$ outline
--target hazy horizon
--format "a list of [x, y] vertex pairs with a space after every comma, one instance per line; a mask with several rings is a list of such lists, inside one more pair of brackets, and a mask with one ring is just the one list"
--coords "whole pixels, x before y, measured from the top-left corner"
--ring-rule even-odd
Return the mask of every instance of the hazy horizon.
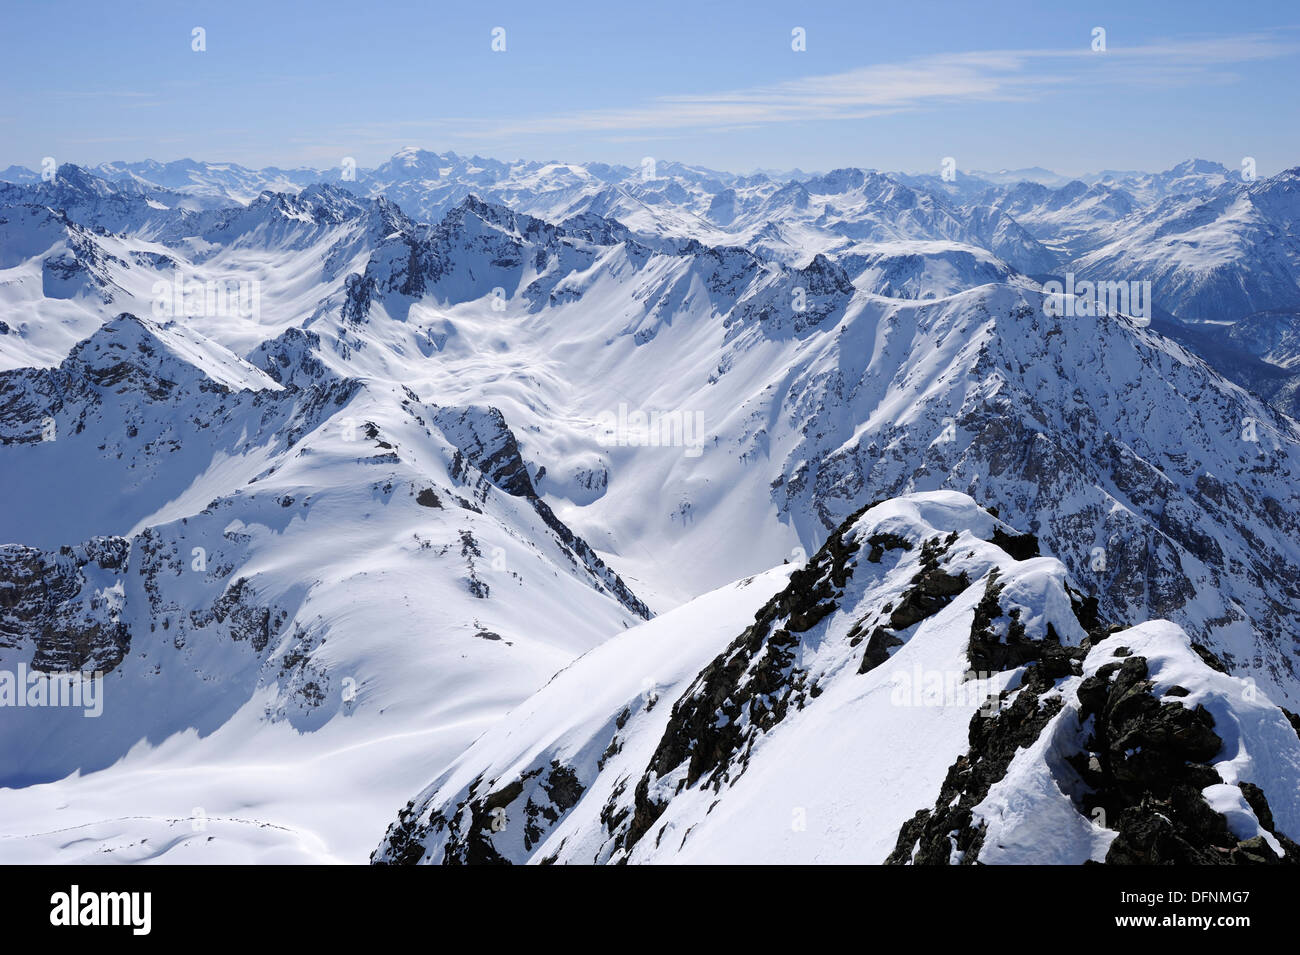
[[[437, 152], [635, 166], [647, 154], [719, 170], [868, 168], [928, 172], [949, 156], [962, 171], [1044, 167], [1068, 178], [1106, 169], [1159, 171], [1192, 157], [1213, 158], [1231, 169], [1253, 156], [1260, 176], [1272, 175], [1300, 160], [1300, 130], [1294, 122], [1300, 91], [1293, 80], [1300, 51], [1300, 10], [1277, 0], [1238, 6], [1156, 0], [1139, 7], [1111, 0], [1063, 10], [1012, 0], [979, 6], [944, 1], [917, 8], [835, 2], [798, 6], [760, 1], [736, 11], [670, 0], [649, 9], [576, 2], [561, 6], [503, 3], [486, 12], [430, 3], [257, 5], [242, 1], [181, 7], [150, 0], [123, 9], [56, 2], [10, 9], [0, 47], [6, 162], [35, 169], [46, 155], [87, 165], [139, 157], [233, 162], [249, 168], [332, 168], [345, 156], [371, 169], [407, 142], [436, 144]], [[49, 50], [60, 50], [57, 72], [49, 66]]]
[[[336, 172], [339, 166], [294, 165], [275, 161], [259, 166], [250, 166], [228, 159], [210, 159], [199, 156], [183, 156], [162, 160], [152, 155], [133, 158], [94, 159], [88, 160], [60, 159], [58, 165], [69, 164], [92, 170], [108, 166], [128, 167], [148, 162], [161, 164], [192, 163], [214, 167], [240, 167], [252, 172], [279, 170], [287, 172], [306, 171], [323, 173]], [[1008, 175], [1023, 172], [1050, 173], [1064, 180], [1098, 176], [1115, 173], [1156, 174], [1167, 172], [1186, 162], [1216, 162], [1231, 173], [1239, 170], [1223, 160], [1207, 156], [1188, 156], [1163, 168], [1142, 168], [1122, 166], [1067, 172], [1032, 162], [1024, 166], [974, 169], [957, 167], [958, 174], [976, 177], [983, 175]], [[740, 176], [758, 175], [815, 177], [828, 174], [836, 169], [851, 168], [891, 175], [923, 176], [939, 173], [939, 167], [927, 169], [892, 169], [861, 163], [825, 168], [788, 168], [756, 167], [748, 169], [727, 169], [696, 163], [673, 156], [655, 156], [657, 163], [680, 165], [702, 170]], [[584, 160], [551, 156], [525, 156], [507, 157], [407, 145], [395, 150], [388, 158], [372, 165], [358, 165], [358, 171], [372, 172], [408, 150], [443, 156], [454, 155], [462, 159], [479, 159], [509, 164], [520, 163], [573, 165], [598, 164], [601, 160]], [[10, 162], [0, 168], [0, 172], [21, 167], [36, 176], [40, 173], [40, 163]], [[636, 169], [636, 163], [609, 163], [632, 171]], [[1275, 174], [1293, 166], [1287, 165], [1266, 175]]]

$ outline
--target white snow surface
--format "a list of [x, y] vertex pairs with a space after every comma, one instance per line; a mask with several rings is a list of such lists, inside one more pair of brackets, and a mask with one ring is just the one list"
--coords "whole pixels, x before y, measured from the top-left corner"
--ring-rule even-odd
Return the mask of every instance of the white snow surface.
[[[618, 767], [654, 745], [675, 693], [747, 626], [754, 611], [848, 514], [876, 497], [907, 497], [871, 513], [910, 534], [955, 529], [971, 537], [972, 577], [996, 564], [1027, 610], [1066, 630], [1074, 619], [1057, 582], [1070, 574], [1120, 620], [1168, 617], [1257, 680], [1261, 701], [1300, 702], [1290, 569], [1300, 564], [1300, 428], [1172, 342], [1121, 317], [1050, 319], [1034, 276], [1072, 264], [1103, 275], [1138, 251], [1165, 275], [1196, 275], [1186, 301], [1270, 308], [1289, 293], [1292, 172], [1244, 188], [1196, 166], [1160, 180], [1118, 179], [1090, 193], [963, 201], [860, 169], [785, 181], [661, 163], [648, 181], [636, 170], [557, 163], [507, 164], [410, 149], [350, 184], [307, 170], [252, 170], [205, 162], [60, 169], [56, 182], [0, 186], [0, 546], [49, 569], [80, 562], [81, 589], [63, 613], [127, 628], [131, 647], [105, 680], [105, 714], [0, 708], [0, 859], [19, 861], [364, 861], [403, 801], [454, 766], [505, 771], [530, 755], [491, 749], [500, 735], [557, 747], [558, 685], [586, 680], [563, 749], [592, 745], [647, 678], [661, 685], [659, 706], [633, 714]], [[960, 666], [974, 593], [958, 598], [877, 671], [831, 680], [816, 705], [781, 726], [715, 811], [693, 793], [670, 802], [659, 847], [640, 843], [632, 860], [880, 860], [902, 821], [930, 801], [970, 722], [963, 707], [878, 708], [890, 673], [907, 662], [938, 670]], [[170, 313], [176, 278], [201, 284], [256, 282], [256, 308]], [[541, 503], [595, 553], [564, 540], [506, 469], [484, 474], [465, 449], [502, 448], [496, 408]], [[696, 444], [607, 438], [606, 425], [644, 411], [704, 423]], [[954, 489], [1001, 510], [1007, 532], [1035, 529], [1051, 557], [1014, 566], [984, 541], [993, 519]], [[577, 861], [609, 853], [581, 805], [544, 847]], [[1289, 779], [1283, 738], [1251, 749], [1253, 783]], [[131, 540], [127, 571], [86, 562], [87, 541], [114, 534]], [[32, 661], [34, 642], [0, 627], [0, 671]], [[1105, 838], [1079, 829], [1053, 862], [1095, 857]], [[1064, 812], [1041, 773], [1017, 777], [1037, 808]], [[1245, 299], [1225, 297], [1258, 247], [1267, 265]], [[829, 637], [811, 661], [828, 674], [848, 665]], [[1250, 832], [1237, 797], [1217, 789], [1206, 797]], [[1132, 190], [1135, 211], [1117, 219], [1116, 189]], [[836, 727], [878, 725], [884, 730], [838, 738]], [[825, 623], [840, 638], [851, 624], [846, 610]], [[637, 597], [660, 617], [642, 623]]]

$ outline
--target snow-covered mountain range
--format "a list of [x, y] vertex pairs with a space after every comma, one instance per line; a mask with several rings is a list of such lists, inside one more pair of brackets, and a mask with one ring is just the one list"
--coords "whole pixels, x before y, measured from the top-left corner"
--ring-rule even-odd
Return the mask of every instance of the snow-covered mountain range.
[[[51, 180], [13, 167], [0, 178], [0, 549], [0, 705], [5, 674], [98, 671], [102, 707], [0, 706], [0, 858], [13, 861], [669, 861], [1295, 861], [1300, 830], [1300, 579], [1299, 168], [1256, 182], [1201, 160], [1164, 172], [1060, 181], [1044, 170], [939, 178], [847, 169], [817, 175], [741, 176], [653, 160], [639, 168], [485, 160], [407, 149], [376, 169], [262, 170], [195, 162], [60, 166]], [[958, 698], [922, 704], [897, 689], [917, 673], [951, 677]], [[1124, 302], [1095, 300], [1087, 283], [1124, 285]]]

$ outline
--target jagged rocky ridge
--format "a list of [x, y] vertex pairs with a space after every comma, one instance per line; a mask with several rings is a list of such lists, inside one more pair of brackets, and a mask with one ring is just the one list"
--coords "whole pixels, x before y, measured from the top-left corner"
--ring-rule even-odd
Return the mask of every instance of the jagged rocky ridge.
[[[401, 810], [372, 859], [381, 863], [761, 861], [952, 862], [1296, 862], [1293, 834], [1300, 823], [1300, 741], [1294, 717], [1275, 706], [1172, 625], [1106, 626], [1057, 561], [1036, 555], [1037, 541], [1004, 525], [961, 494], [930, 492], [876, 504], [848, 518], [806, 566], [746, 581], [613, 640], [570, 666]], [[750, 586], [774, 592], [738, 637], [725, 638], [718, 608], [740, 611]], [[575, 703], [574, 689], [599, 686], [598, 698]], [[686, 634], [664, 647], [647, 646], [669, 630]]]

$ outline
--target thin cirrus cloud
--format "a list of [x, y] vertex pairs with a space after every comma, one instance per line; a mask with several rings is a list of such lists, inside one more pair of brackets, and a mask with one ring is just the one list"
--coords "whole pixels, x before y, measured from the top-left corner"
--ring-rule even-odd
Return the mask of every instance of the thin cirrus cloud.
[[1110, 45], [1103, 54], [1088, 47], [1060, 50], [1008, 50], [941, 54], [749, 88], [713, 93], [664, 96], [625, 109], [591, 109], [509, 120], [457, 119], [453, 134], [468, 138], [500, 138], [531, 134], [618, 133], [710, 127], [755, 127], [788, 122], [853, 120], [962, 102], [1010, 102], [1040, 99], [1058, 88], [1084, 80], [1091, 84], [1168, 86], [1233, 81], [1233, 73], [1222, 68], [1236, 64], [1295, 55], [1297, 45], [1264, 34], [1186, 39], [1127, 47]]

